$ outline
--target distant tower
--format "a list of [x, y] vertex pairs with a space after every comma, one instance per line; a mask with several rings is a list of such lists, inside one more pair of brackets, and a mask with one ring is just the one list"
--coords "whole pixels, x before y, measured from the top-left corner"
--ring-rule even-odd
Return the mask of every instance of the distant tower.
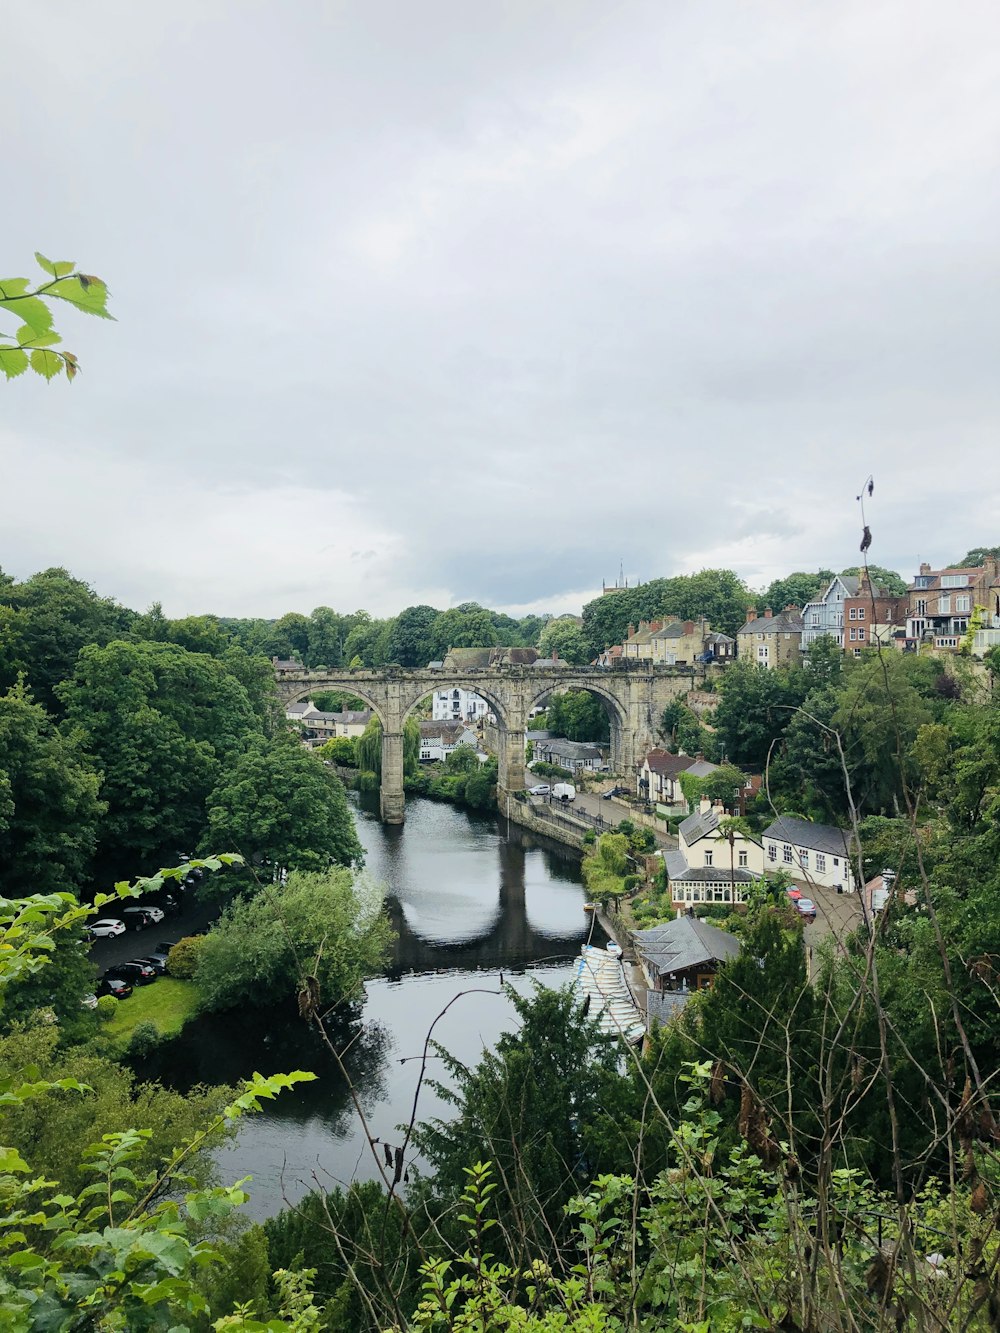
[[628, 582], [624, 575], [623, 562], [620, 565], [619, 575], [614, 586], [608, 587], [602, 578], [602, 595], [607, 595], [617, 593], [628, 589]]

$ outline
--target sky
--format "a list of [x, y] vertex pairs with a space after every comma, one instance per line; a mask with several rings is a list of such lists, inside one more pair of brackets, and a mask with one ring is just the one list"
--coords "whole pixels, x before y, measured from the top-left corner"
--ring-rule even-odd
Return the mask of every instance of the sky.
[[756, 588], [791, 570], [856, 565], [861, 520], [856, 497], [872, 473], [870, 560], [911, 576], [921, 559], [939, 566], [1000, 538], [1000, 14], [993, 0], [840, 0], [833, 6], [778, 0], [506, 0], [176, 1], [48, 0], [11, 9], [5, 24], [3, 267], [10, 276], [31, 274], [35, 249], [107, 281], [116, 324], [61, 311], [56, 325], [83, 368], [74, 384], [25, 376], [0, 385], [0, 567], [17, 576], [58, 564], [138, 610], [160, 600], [167, 614], [278, 615], [325, 605], [387, 616], [412, 603], [478, 602], [515, 611], [575, 612], [623, 567], [630, 580], [729, 566]]

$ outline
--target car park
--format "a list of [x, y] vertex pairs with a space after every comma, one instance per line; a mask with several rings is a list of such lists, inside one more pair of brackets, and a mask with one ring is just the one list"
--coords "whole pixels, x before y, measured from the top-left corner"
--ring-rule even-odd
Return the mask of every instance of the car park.
[[811, 899], [800, 896], [798, 899], [794, 900], [794, 905], [800, 915], [808, 921], [814, 920], [816, 915], [816, 908], [814, 903]]
[[537, 784], [529, 789], [529, 795], [548, 795], [550, 792], [550, 784]]
[[121, 919], [104, 918], [91, 923], [85, 928], [92, 939], [118, 936], [124, 934], [126, 930], [126, 924]]
[[98, 996], [109, 994], [120, 1000], [125, 999], [132, 995], [132, 987], [123, 977], [107, 973], [100, 981], [97, 991]]
[[110, 976], [117, 976], [133, 984], [148, 984], [156, 980], [158, 975], [153, 965], [149, 962], [139, 959], [135, 959], [120, 963], [117, 963], [110, 967], [105, 975]]
[[166, 956], [157, 954], [150, 955], [134, 960], [151, 968], [155, 972], [156, 976], [160, 976], [166, 973]]

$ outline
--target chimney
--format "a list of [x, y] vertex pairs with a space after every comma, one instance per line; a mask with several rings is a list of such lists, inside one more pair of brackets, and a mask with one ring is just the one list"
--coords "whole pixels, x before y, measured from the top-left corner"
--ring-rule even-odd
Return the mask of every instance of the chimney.
[[757, 618], [757, 608], [752, 606], [746, 609], [746, 623], [749, 623]]
[[717, 798], [713, 804], [712, 808], [714, 813], [720, 816], [726, 815], [726, 811], [720, 798]]
[[764, 619], [772, 619], [772, 608], [768, 607], [764, 611]]
[[929, 563], [924, 562], [921, 563], [919, 571], [921, 575], [927, 575], [931, 573], [931, 567]]
[[703, 752], [698, 752], [695, 756], [696, 762], [704, 762], [704, 757]]
[[703, 815], [709, 813], [713, 807], [710, 799], [706, 794], [701, 797], [699, 808], [699, 813]]
[[649, 626], [651, 632], [658, 632], [663, 626], [663, 622], [660, 620], [652, 620]]
[[684, 634], [690, 636], [694, 631], [695, 626], [693, 621], [688, 620], [684, 622], [683, 629]]
[[784, 609], [786, 613], [793, 615], [799, 615], [799, 607], [793, 603], [789, 603]]
[[629, 623], [627, 627], [627, 637], [632, 638], [635, 633], [635, 628], [633, 624]]
[[554, 648], [551, 655], [551, 659], [554, 664], [558, 661], [558, 651]]

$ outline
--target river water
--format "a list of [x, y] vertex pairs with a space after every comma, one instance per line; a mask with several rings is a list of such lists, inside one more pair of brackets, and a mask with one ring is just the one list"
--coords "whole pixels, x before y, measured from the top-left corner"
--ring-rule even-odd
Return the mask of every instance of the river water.
[[[369, 875], [386, 886], [388, 910], [398, 937], [386, 976], [367, 982], [364, 1002], [331, 1033], [346, 1062], [372, 1134], [395, 1144], [402, 1140], [395, 1127], [410, 1120], [419, 1079], [419, 1059], [428, 1029], [450, 1003], [434, 1027], [434, 1039], [463, 1062], [471, 1065], [517, 1018], [499, 980], [525, 994], [534, 983], [559, 984], [570, 979], [573, 961], [593, 926], [585, 911], [578, 856], [570, 849], [528, 833], [498, 817], [469, 813], [449, 804], [417, 799], [408, 802], [405, 826], [384, 826], [360, 800], [356, 812]], [[263, 1112], [244, 1121], [236, 1141], [217, 1154], [223, 1181], [252, 1176], [250, 1214], [263, 1219], [317, 1186], [328, 1188], [377, 1175], [370, 1149], [344, 1081], [331, 1057], [301, 1023], [282, 1021], [265, 1029], [241, 1016], [198, 1020], [187, 1027], [148, 1071], [181, 1088], [196, 1082], [233, 1082], [253, 1071], [313, 1069], [318, 1080], [287, 1091]], [[438, 1096], [426, 1084], [420, 1089], [417, 1118], [448, 1113]], [[430, 1062], [431, 1074], [443, 1077], [440, 1061]], [[594, 943], [605, 944], [605, 936], [595, 926]]]

